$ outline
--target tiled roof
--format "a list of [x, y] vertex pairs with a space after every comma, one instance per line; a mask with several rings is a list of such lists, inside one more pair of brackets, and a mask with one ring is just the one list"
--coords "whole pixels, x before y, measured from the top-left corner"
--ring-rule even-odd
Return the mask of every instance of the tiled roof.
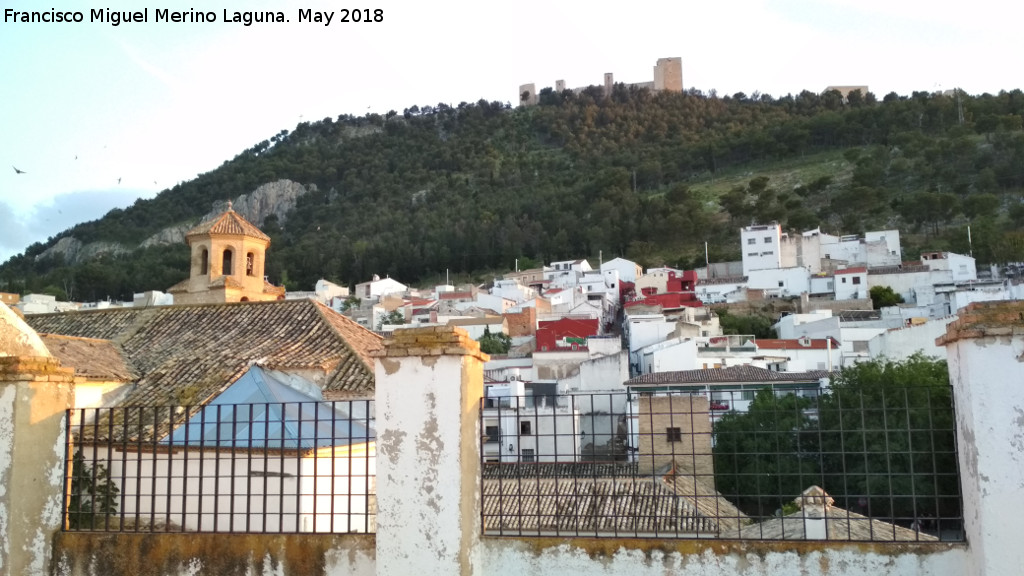
[[576, 478], [484, 479], [482, 499], [485, 532], [513, 535], [530, 534], [592, 535], [596, 533], [636, 533], [669, 535], [698, 533], [717, 534], [718, 527], [714, 519], [703, 516], [686, 498], [680, 497], [661, 481], [648, 477], [628, 477], [594, 478]]
[[[938, 541], [936, 537], [925, 533], [912, 530], [881, 520], [868, 517], [836, 507], [830, 507], [826, 513], [826, 539], [844, 541]], [[767, 539], [802, 540], [806, 538], [805, 521], [801, 511], [789, 515], [744, 527], [739, 532], [739, 538], [748, 539]], [[722, 537], [732, 537], [723, 531]]]
[[730, 284], [742, 284], [747, 282], [748, 277], [744, 276], [738, 276], [736, 277], [727, 277], [709, 278], [701, 280], [699, 284], [703, 285]]
[[164, 406], [199, 405], [208, 401], [241, 375], [253, 364], [280, 370], [311, 368], [323, 370], [327, 376], [322, 389], [332, 396], [367, 396], [374, 390], [374, 365], [369, 352], [382, 346], [382, 339], [349, 319], [310, 299], [261, 302], [114, 309], [29, 316], [27, 321], [37, 332], [70, 336], [111, 340], [121, 346], [130, 365], [141, 377], [123, 400], [121, 405]]
[[828, 377], [829, 373], [823, 370], [804, 372], [785, 372], [771, 371], [763, 368], [747, 365], [722, 368], [664, 372], [640, 375], [627, 381], [625, 385], [658, 385], [681, 384], [718, 383], [800, 382], [817, 382], [822, 378]]
[[440, 294], [439, 295], [439, 300], [448, 300], [473, 299], [473, 296], [471, 292], [445, 292]]
[[759, 350], [793, 350], [808, 349], [823, 350], [828, 349], [828, 343], [830, 339], [832, 349], [837, 349], [841, 346], [835, 339], [829, 338], [824, 339], [813, 339], [805, 340], [806, 345], [802, 343], [800, 339], [756, 339], [752, 341]]
[[89, 379], [126, 382], [135, 380], [138, 376], [135, 370], [127, 363], [120, 346], [109, 340], [76, 337], [51, 334], [39, 334], [43, 341], [54, 357], [58, 358], [63, 366], [73, 368], [75, 376], [81, 376]]
[[801, 540], [806, 539], [806, 521], [825, 517], [825, 536], [826, 540], [855, 541], [938, 541], [935, 536], [915, 530], [908, 529], [880, 519], [867, 517], [857, 513], [833, 506], [833, 500], [821, 487], [811, 486], [793, 501], [801, 509], [791, 514], [741, 528], [738, 533], [728, 534], [723, 531], [722, 537], [735, 537], [751, 539], [774, 539]]
[[662, 477], [662, 481], [679, 496], [685, 498], [697, 508], [698, 512], [702, 515], [716, 520], [721, 530], [739, 530], [741, 526], [749, 523], [749, 517], [705, 481], [691, 474], [679, 473], [674, 469]]
[[851, 267], [837, 270], [833, 271], [835, 275], [846, 274], [862, 274], [867, 273], [867, 267]]
[[472, 326], [501, 324], [506, 320], [501, 316], [487, 316], [480, 318], [457, 318], [448, 320], [447, 324], [451, 326]]
[[240, 215], [229, 208], [228, 210], [218, 216], [195, 227], [186, 234], [186, 238], [208, 234], [231, 235], [243, 235], [269, 242], [271, 238], [261, 231], [257, 227], [246, 220]]

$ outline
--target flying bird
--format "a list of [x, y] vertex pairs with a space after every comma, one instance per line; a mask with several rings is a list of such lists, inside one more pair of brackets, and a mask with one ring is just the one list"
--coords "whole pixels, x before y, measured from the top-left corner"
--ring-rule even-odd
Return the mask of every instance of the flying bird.
[[121, 182], [121, 177], [119, 177], [118, 180], [118, 184], [122, 183]]
[[24, 171], [17, 168], [12, 165], [12, 167], [16, 173], [17, 174], [21, 174], [28, 173]]

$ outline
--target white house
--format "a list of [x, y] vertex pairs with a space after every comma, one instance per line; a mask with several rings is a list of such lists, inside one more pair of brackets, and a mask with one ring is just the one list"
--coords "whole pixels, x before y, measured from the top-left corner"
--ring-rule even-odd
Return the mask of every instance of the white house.
[[774, 222], [766, 225], [755, 225], [741, 228], [740, 237], [744, 276], [755, 270], [798, 267], [804, 267], [813, 274], [831, 270], [839, 265], [889, 266], [900, 264], [902, 257], [898, 230], [867, 232], [862, 238], [856, 235], [836, 236], [824, 233], [817, 229], [794, 235], [783, 233], [779, 224]]
[[568, 397], [557, 395], [554, 384], [550, 387], [553, 394], [527, 395], [524, 381], [518, 380], [500, 384], [486, 385], [483, 415], [483, 455], [486, 462], [568, 462], [577, 461], [581, 454], [580, 415]]
[[664, 341], [646, 346], [638, 350], [636, 355], [638, 360], [638, 374], [647, 374], [657, 372], [665, 372], [697, 369], [701, 367], [698, 362], [698, 355], [697, 340], [677, 337]]
[[758, 352], [786, 358], [786, 369], [790, 371], [824, 370], [831, 371], [839, 368], [842, 364], [842, 355], [840, 342], [830, 337], [816, 339], [802, 337], [795, 339], [755, 339], [753, 342]]
[[525, 286], [516, 279], [502, 279], [495, 281], [490, 293], [492, 295], [512, 301], [517, 304], [530, 300], [536, 297], [537, 291], [531, 287]]
[[743, 268], [743, 275], [749, 276], [751, 271], [779, 269], [783, 267], [781, 243], [781, 228], [776, 222], [768, 225], [755, 225], [741, 228], [740, 233]]
[[809, 273], [805, 268], [799, 267], [786, 268], [764, 269], [752, 270], [748, 276], [747, 287], [752, 290], [763, 290], [766, 294], [781, 297], [795, 297], [810, 290]]
[[[376, 522], [375, 488], [376, 476], [375, 420], [368, 401], [324, 402], [318, 385], [297, 377], [253, 367], [189, 420], [156, 442], [162, 449], [121, 453], [118, 442], [88, 447], [92, 460], [109, 462], [109, 476], [118, 486], [118, 511], [129, 517], [142, 516], [175, 523], [187, 531], [244, 531], [251, 525], [272, 532], [375, 532]], [[121, 478], [144, 480], [121, 482]]]
[[932, 270], [950, 271], [954, 283], [964, 283], [976, 281], [977, 279], [976, 260], [972, 257], [950, 252], [929, 252], [921, 254], [921, 263]]
[[842, 300], [861, 299], [869, 297], [869, 292], [867, 278], [868, 275], [866, 267], [855, 267], [837, 270], [834, 272], [835, 300]]
[[936, 340], [946, 334], [948, 324], [956, 320], [956, 316], [948, 316], [920, 323], [910, 324], [903, 327], [890, 329], [875, 336], [867, 342], [870, 359], [884, 358], [896, 361], [904, 360], [915, 353], [919, 352], [931, 358], [938, 360], [945, 360], [947, 355], [945, 346], [936, 345]]
[[375, 274], [371, 281], [360, 283], [356, 285], [353, 295], [365, 300], [369, 300], [378, 299], [389, 294], [398, 294], [405, 293], [409, 287], [391, 278], [386, 278], [382, 279]]
[[618, 257], [601, 264], [600, 271], [603, 272], [614, 270], [618, 271], [618, 278], [623, 281], [632, 282], [636, 282], [637, 278], [643, 275], [643, 268], [636, 263], [620, 257]]

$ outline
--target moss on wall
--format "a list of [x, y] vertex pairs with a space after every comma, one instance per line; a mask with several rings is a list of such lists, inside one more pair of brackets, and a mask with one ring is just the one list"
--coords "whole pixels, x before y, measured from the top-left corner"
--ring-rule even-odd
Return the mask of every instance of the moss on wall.
[[351, 559], [359, 552], [370, 558], [375, 556], [375, 535], [288, 534], [284, 535], [249, 534], [200, 534], [134, 533], [106, 534], [61, 532], [56, 535], [54, 545], [55, 574], [74, 576], [89, 574], [102, 574], [110, 576], [158, 576], [187, 573], [197, 576], [243, 576], [253, 573], [262, 573], [265, 566], [277, 573], [287, 576], [317, 576], [326, 574], [328, 552], [348, 553]]

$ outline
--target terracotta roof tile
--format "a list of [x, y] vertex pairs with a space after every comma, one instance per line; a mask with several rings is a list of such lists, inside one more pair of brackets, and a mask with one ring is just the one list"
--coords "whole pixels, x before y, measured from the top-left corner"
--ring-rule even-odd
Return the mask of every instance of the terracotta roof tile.
[[138, 376], [135, 370], [127, 363], [120, 346], [109, 340], [65, 336], [52, 334], [39, 334], [43, 341], [54, 357], [58, 358], [63, 366], [74, 368], [74, 375], [92, 379], [127, 382], [135, 380]]
[[280, 301], [116, 309], [28, 316], [28, 323], [40, 333], [111, 340], [121, 346], [131, 367], [140, 375], [135, 387], [122, 401], [122, 405], [162, 406], [201, 405], [219, 393], [254, 364], [278, 370], [313, 368], [323, 370], [327, 376], [323, 389], [333, 395], [369, 396], [374, 388], [374, 365], [369, 352], [381, 346], [381, 338], [325, 306], [310, 300], [284, 300]]
[[828, 377], [829, 373], [824, 370], [804, 372], [785, 372], [771, 371], [763, 368], [747, 365], [722, 368], [664, 372], [640, 375], [627, 381], [625, 385], [672, 384], [727, 383], [786, 382], [816, 382], [823, 378]]
[[192, 229], [186, 234], [186, 238], [210, 234], [235, 235], [247, 236], [269, 242], [271, 238], [256, 227], [230, 208], [218, 216], [200, 224]]

